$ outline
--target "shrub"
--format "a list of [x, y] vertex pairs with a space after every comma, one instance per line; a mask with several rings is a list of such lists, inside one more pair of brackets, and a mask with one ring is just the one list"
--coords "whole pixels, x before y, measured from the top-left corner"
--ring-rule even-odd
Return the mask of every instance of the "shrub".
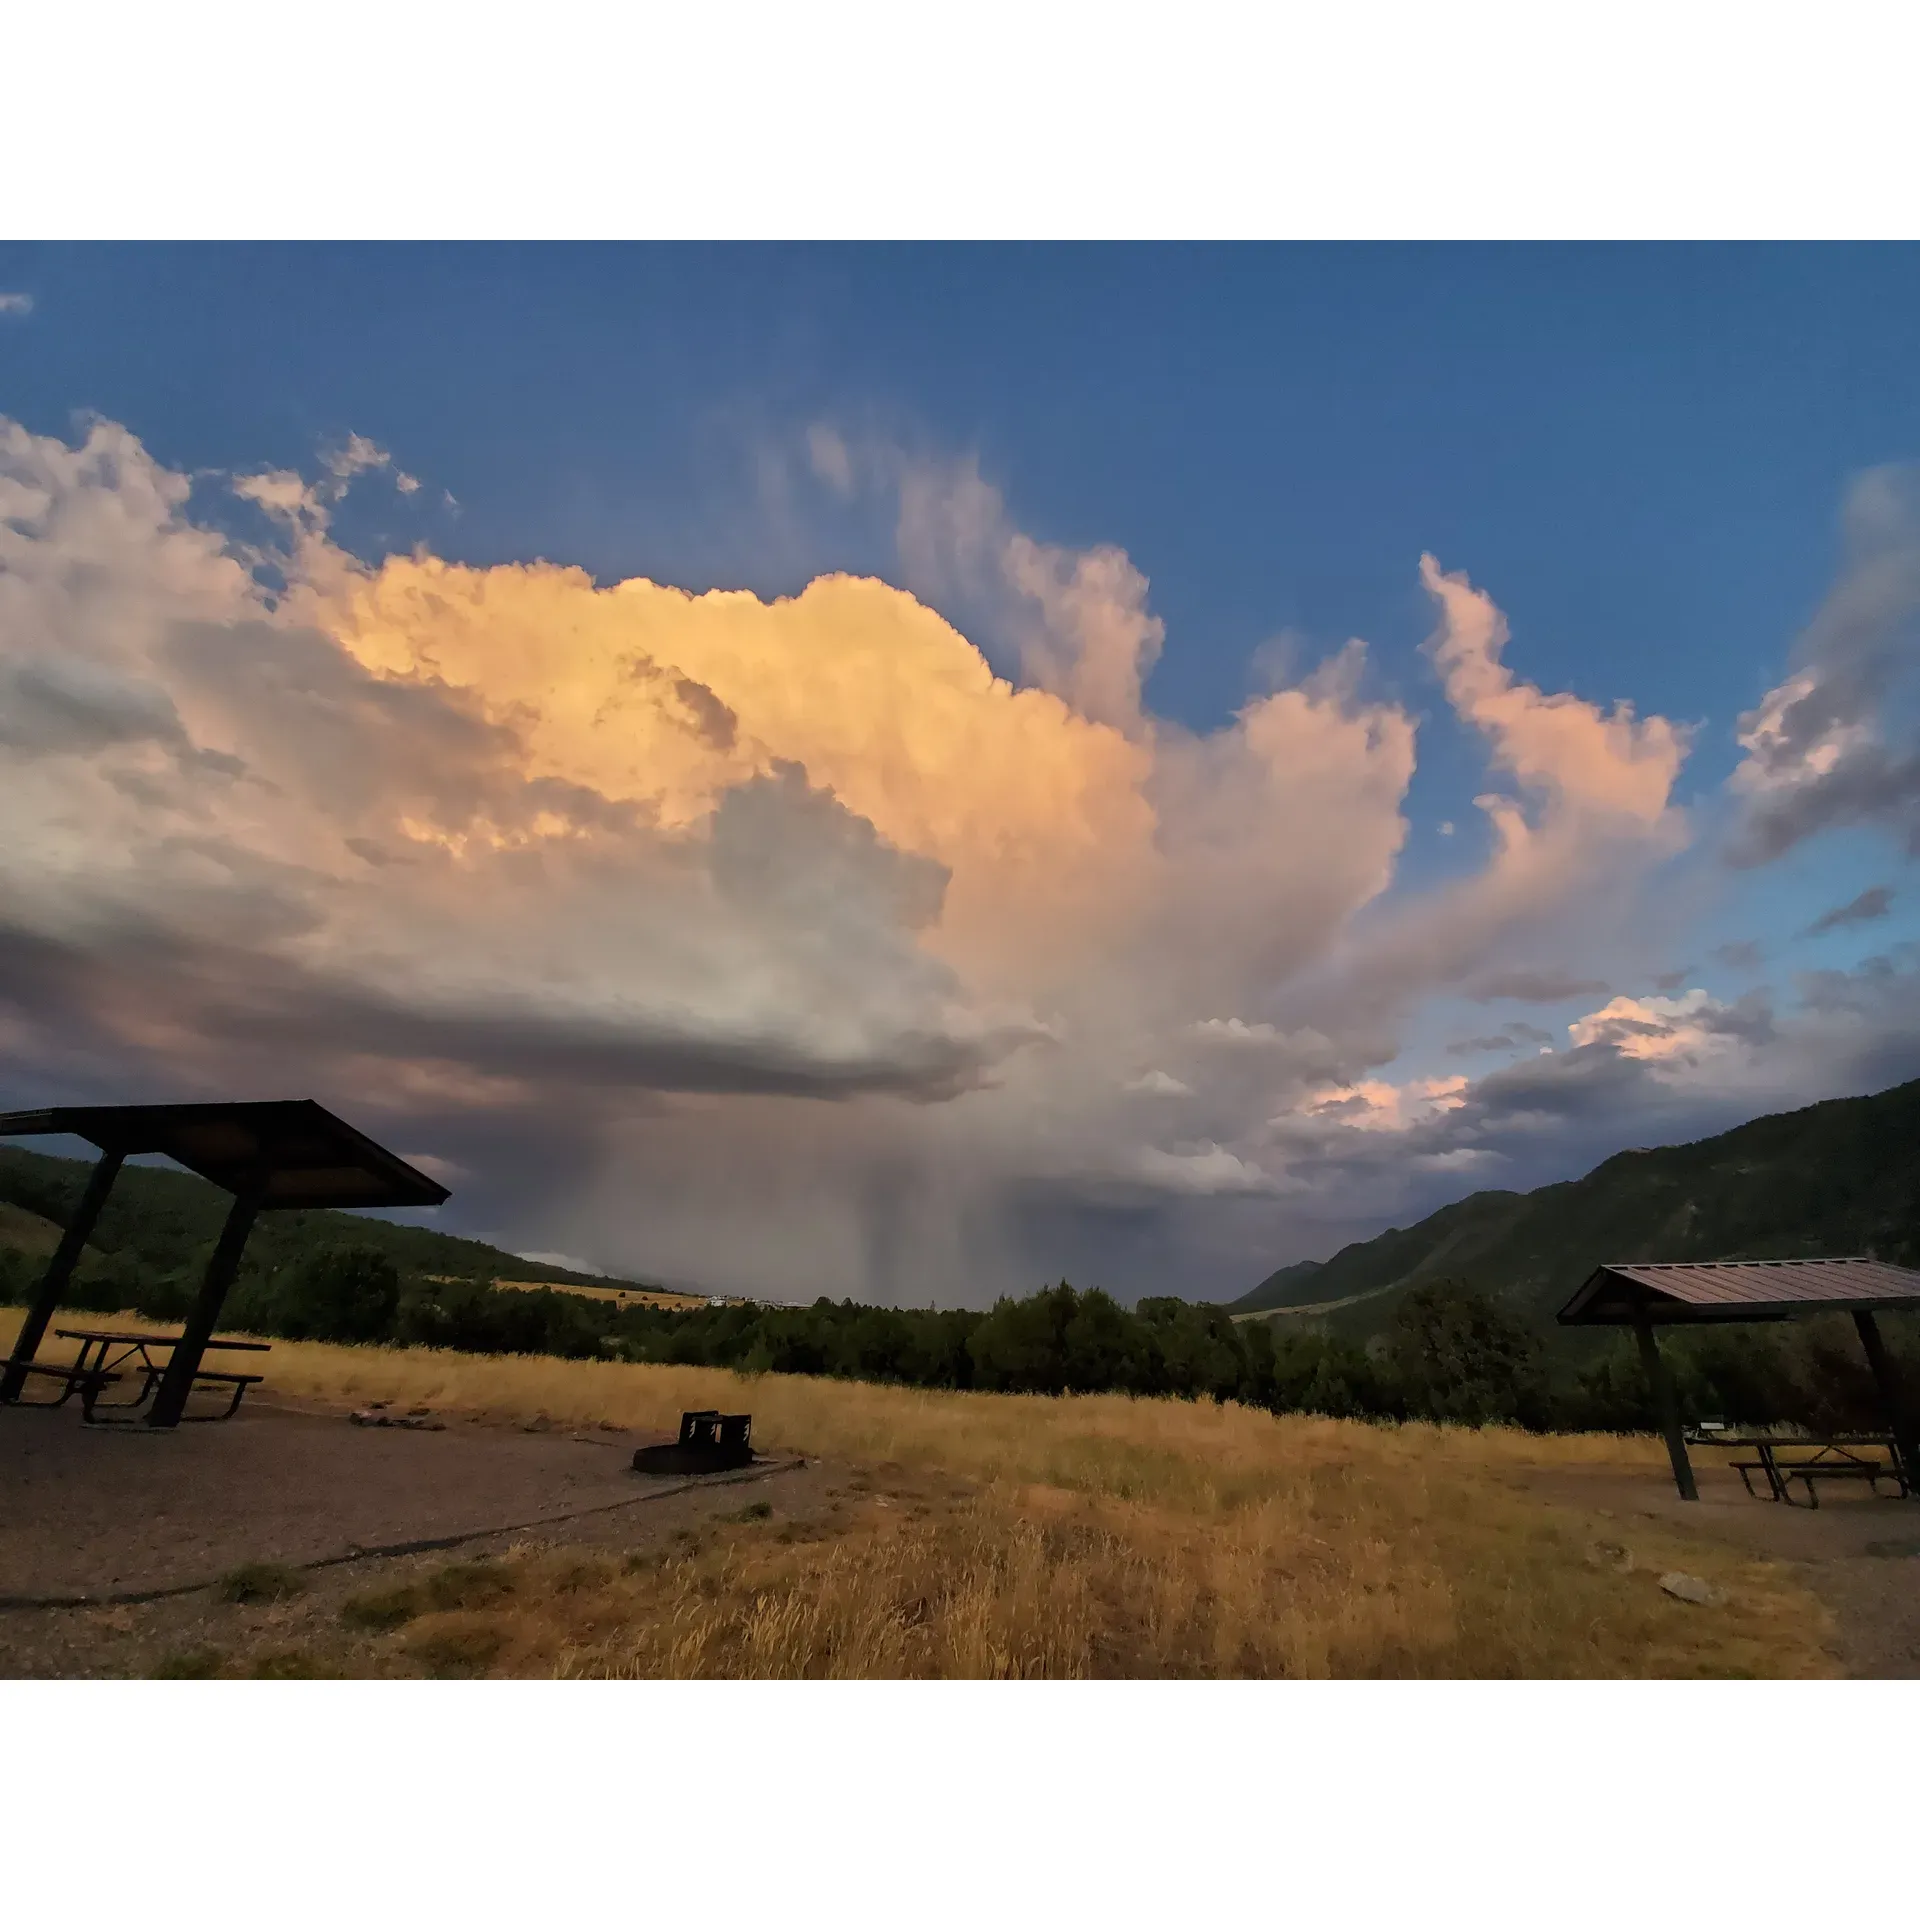
[[474, 1560], [449, 1564], [436, 1570], [424, 1583], [425, 1596], [433, 1610], [454, 1610], [483, 1605], [512, 1591], [516, 1583], [513, 1571], [495, 1560]]
[[253, 1562], [237, 1567], [221, 1578], [216, 1587], [217, 1596], [224, 1601], [237, 1604], [254, 1604], [284, 1599], [303, 1590], [304, 1577], [294, 1569], [270, 1562]]
[[405, 1584], [376, 1590], [350, 1598], [341, 1608], [341, 1619], [347, 1626], [386, 1632], [404, 1625], [428, 1610], [426, 1598], [417, 1585]]
[[337, 1242], [316, 1248], [277, 1277], [274, 1294], [273, 1330], [294, 1338], [306, 1338], [344, 1344], [371, 1344], [392, 1336], [401, 1296], [400, 1275], [391, 1260], [376, 1248]]
[[223, 1667], [223, 1657], [211, 1648], [195, 1648], [167, 1655], [153, 1668], [151, 1677], [158, 1679], [203, 1680], [219, 1677]]
[[1477, 1427], [1496, 1422], [1542, 1425], [1546, 1392], [1541, 1344], [1532, 1329], [1501, 1303], [1461, 1280], [1443, 1280], [1413, 1289], [1397, 1310], [1386, 1348], [1409, 1413], [1416, 1417]]
[[474, 1677], [484, 1673], [506, 1642], [506, 1634], [497, 1624], [484, 1618], [459, 1618], [428, 1622], [408, 1641], [408, 1649], [421, 1663], [429, 1678], [455, 1678]]

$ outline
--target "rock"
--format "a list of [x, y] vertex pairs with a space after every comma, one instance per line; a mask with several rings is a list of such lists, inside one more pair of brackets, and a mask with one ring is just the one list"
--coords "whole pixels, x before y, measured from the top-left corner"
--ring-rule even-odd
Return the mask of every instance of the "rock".
[[1619, 1543], [1601, 1540], [1590, 1543], [1586, 1551], [1586, 1557], [1591, 1564], [1622, 1573], [1632, 1572], [1635, 1562], [1631, 1551]]
[[1691, 1604], [1713, 1606], [1721, 1604], [1725, 1596], [1718, 1590], [1699, 1578], [1680, 1572], [1669, 1572], [1661, 1576], [1659, 1583], [1661, 1590], [1671, 1596]]

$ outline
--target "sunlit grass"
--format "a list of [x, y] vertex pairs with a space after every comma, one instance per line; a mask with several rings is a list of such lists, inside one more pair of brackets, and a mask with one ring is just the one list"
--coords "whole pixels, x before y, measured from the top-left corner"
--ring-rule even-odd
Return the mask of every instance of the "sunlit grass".
[[[778, 1481], [764, 1521], [734, 1513], [678, 1552], [635, 1560], [533, 1551], [514, 1556], [511, 1587], [450, 1611], [432, 1591], [362, 1608], [365, 1670], [624, 1675], [1137, 1675], [1412, 1676], [1793, 1675], [1828, 1672], [1826, 1616], [1784, 1567], [1648, 1522], [1603, 1521], [1548, 1507], [1515, 1483], [1539, 1467], [1659, 1472], [1657, 1441], [1369, 1424], [1174, 1401], [953, 1394], [771, 1373], [748, 1380], [717, 1370], [276, 1342], [262, 1364], [269, 1390], [344, 1407], [381, 1399], [456, 1415], [650, 1431], [671, 1429], [687, 1407], [751, 1411], [758, 1447], [892, 1472], [897, 1496], [857, 1500], [824, 1531], [780, 1527]], [[1727, 1594], [1719, 1608], [1686, 1607], [1657, 1590], [1658, 1571], [1680, 1565]], [[1637, 1570], [1624, 1574], [1594, 1549], [1600, 1538], [1631, 1548]]]

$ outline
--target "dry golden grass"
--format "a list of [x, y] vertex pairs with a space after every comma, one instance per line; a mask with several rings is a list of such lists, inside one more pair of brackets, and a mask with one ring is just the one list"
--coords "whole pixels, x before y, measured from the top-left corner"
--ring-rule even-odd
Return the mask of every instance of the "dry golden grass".
[[[686, 1407], [750, 1408], [761, 1447], [869, 1466], [891, 1477], [890, 1492], [856, 1500], [828, 1526], [724, 1526], [673, 1555], [634, 1563], [537, 1552], [514, 1557], [515, 1585], [480, 1608], [432, 1609], [396, 1632], [388, 1652], [426, 1670], [531, 1674], [939, 1676], [1413, 1676], [1802, 1675], [1829, 1672], [1827, 1617], [1784, 1568], [1702, 1537], [1550, 1507], [1518, 1484], [1537, 1469], [1658, 1473], [1655, 1441], [1368, 1425], [1181, 1402], [949, 1394], [774, 1374], [748, 1381], [712, 1370], [279, 1343], [264, 1362], [270, 1389], [344, 1406], [381, 1398], [472, 1415], [667, 1430]], [[1724, 1606], [1691, 1608], [1658, 1591], [1657, 1573], [1679, 1566], [1724, 1589]], [[1602, 1543], [1630, 1548], [1638, 1570], [1617, 1572]]]
[[[630, 1306], [641, 1306], [683, 1311], [699, 1309], [710, 1305], [709, 1297], [670, 1293], [647, 1289], [633, 1289], [566, 1281], [495, 1279], [490, 1284], [498, 1288], [533, 1291], [547, 1290]], [[439, 1283], [449, 1283], [449, 1276], [426, 1276]]]

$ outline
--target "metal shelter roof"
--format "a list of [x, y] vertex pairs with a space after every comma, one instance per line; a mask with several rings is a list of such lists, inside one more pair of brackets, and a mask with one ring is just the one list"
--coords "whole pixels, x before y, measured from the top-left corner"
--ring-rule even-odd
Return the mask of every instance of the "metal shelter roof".
[[1786, 1260], [1602, 1265], [1586, 1280], [1556, 1318], [1562, 1326], [1630, 1324], [1641, 1306], [1654, 1324], [1779, 1320], [1824, 1311], [1920, 1308], [1920, 1273], [1867, 1256]]
[[164, 1155], [230, 1193], [253, 1192], [264, 1211], [312, 1207], [380, 1207], [440, 1205], [450, 1191], [311, 1100], [60, 1107], [0, 1114], [0, 1136], [73, 1134], [107, 1153]]

